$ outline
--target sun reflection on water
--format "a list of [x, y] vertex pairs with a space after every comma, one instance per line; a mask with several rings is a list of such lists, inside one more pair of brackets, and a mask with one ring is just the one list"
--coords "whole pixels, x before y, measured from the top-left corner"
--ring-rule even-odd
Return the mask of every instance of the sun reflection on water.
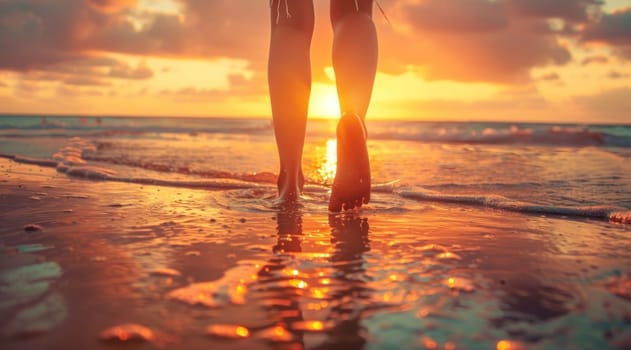
[[337, 161], [337, 139], [330, 139], [326, 141], [326, 148], [324, 156], [324, 161], [321, 165], [317, 170], [317, 173], [324, 183], [332, 183], [336, 173]]

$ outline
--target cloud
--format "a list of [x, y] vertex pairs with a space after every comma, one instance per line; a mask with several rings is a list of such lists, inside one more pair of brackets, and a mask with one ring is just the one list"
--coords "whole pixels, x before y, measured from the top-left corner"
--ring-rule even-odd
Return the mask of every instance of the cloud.
[[418, 3], [408, 3], [400, 9], [404, 12], [411, 26], [420, 31], [458, 33], [459, 34], [484, 33], [495, 32], [506, 29], [509, 23], [502, 4], [497, 2], [462, 0], [453, 0], [451, 1], [425, 1]]
[[396, 74], [412, 69], [417, 70], [428, 80], [478, 81], [516, 83], [530, 80], [530, 68], [565, 64], [571, 61], [570, 49], [558, 38], [568, 34], [554, 29], [549, 20], [561, 18], [574, 23], [588, 20], [599, 5], [599, 1], [581, 0], [539, 1], [499, 0], [495, 1], [481, 0], [456, 0], [450, 1], [432, 0], [387, 2], [386, 10], [393, 24], [390, 28], [381, 28], [380, 37], [382, 52], [380, 68], [387, 73]]
[[610, 44], [616, 46], [622, 46], [631, 45], [631, 7], [629, 7], [609, 14], [604, 13], [599, 21], [590, 23], [589, 24], [582, 33], [582, 39], [585, 41], [601, 42]]
[[55, 90], [55, 95], [58, 97], [73, 97], [96, 96], [105, 96], [103, 89], [87, 89], [81, 88], [77, 86], [67, 85], [59, 85]]
[[614, 53], [619, 57], [629, 60], [631, 60], [631, 6], [623, 9], [609, 13], [603, 13], [599, 21], [590, 22], [581, 33], [581, 38], [583, 42], [592, 43], [599, 43], [608, 45], [615, 48]]
[[532, 87], [526, 87], [515, 90], [508, 90], [497, 94], [492, 97], [473, 101], [464, 101], [457, 98], [449, 99], [423, 99], [399, 101], [395, 102], [391, 101], [381, 102], [376, 107], [385, 110], [402, 110], [408, 113], [416, 113], [409, 116], [413, 118], [442, 119], [471, 120], [491, 120], [495, 119], [519, 121], [524, 120], [549, 120], [549, 111], [554, 107]]
[[[47, 71], [85, 77], [89, 75], [103, 77], [102, 71], [107, 71], [107, 78], [132, 79], [150, 79], [155, 73], [147, 67], [128, 67], [115, 60], [96, 62], [97, 56], [113, 53], [176, 58], [198, 58], [210, 60], [224, 58], [242, 59], [250, 63], [248, 68], [260, 76], [266, 72], [269, 23], [268, 1], [238, 0], [176, 0], [181, 13], [159, 12], [139, 8], [136, 0], [3, 0], [0, 5], [0, 70], [28, 71]], [[393, 25], [380, 27], [380, 70], [391, 75], [414, 70], [428, 80], [447, 80], [469, 82], [497, 82], [507, 84], [521, 83], [531, 80], [531, 68], [565, 64], [571, 61], [571, 52], [560, 38], [577, 32], [555, 28], [550, 24], [550, 20], [561, 20], [574, 28], [585, 27], [580, 36], [586, 41], [602, 41], [618, 47], [620, 55], [631, 58], [631, 49], [625, 43], [631, 31], [627, 30], [629, 10], [598, 16], [602, 2], [598, 0], [383, 0], [382, 4]], [[314, 81], [328, 81], [322, 69], [330, 64], [330, 28], [321, 28], [312, 46]], [[316, 3], [320, 26], [329, 26], [323, 0]], [[90, 82], [88, 78], [60, 77], [61, 81]], [[380, 14], [375, 10], [376, 23]]]
[[262, 96], [267, 95], [267, 89], [266, 76], [263, 74], [256, 74], [251, 77], [247, 77], [241, 74], [231, 74], [227, 76], [229, 85], [227, 88], [203, 88], [190, 86], [179, 89], [166, 89], [161, 91], [160, 95], [174, 98], [178, 100], [183, 100], [214, 99], [224, 101], [231, 98], [237, 98], [241, 101], [252, 100], [260, 100]]
[[110, 77], [126, 79], [138, 80], [142, 80], [150, 78], [153, 76], [153, 71], [144, 64], [143, 63], [139, 64], [136, 68], [134, 68], [126, 64], [120, 63], [116, 65], [111, 67], [109, 73]]
[[116, 12], [122, 9], [128, 8], [136, 4], [138, 0], [85, 0], [86, 3], [90, 5], [103, 11], [110, 12]]
[[587, 65], [597, 63], [599, 63], [603, 64], [609, 62], [609, 58], [606, 56], [601, 55], [597, 55], [595, 56], [591, 56], [584, 59], [583, 60], [581, 63], [583, 65]]
[[560, 80], [560, 76], [555, 72], [551, 72], [538, 77], [538, 80], [545, 81], [556, 81]]
[[599, 13], [600, 7], [605, 2], [601, 0], [513, 0], [506, 2], [514, 14], [518, 16], [527, 16], [548, 19], [555, 18], [574, 23], [581, 23], [586, 22]]
[[19, 75], [19, 79], [25, 81], [60, 82], [67, 85], [82, 86], [107, 86], [111, 85], [111, 79], [145, 80], [153, 77], [153, 71], [143, 63], [139, 63], [135, 68], [128, 64], [115, 59], [104, 57], [93, 56], [82, 58], [68, 62], [52, 64], [42, 69], [33, 69], [23, 72]]
[[631, 87], [622, 87], [604, 91], [597, 94], [591, 95], [575, 96], [574, 100], [580, 105], [595, 113], [610, 116], [608, 117], [615, 116], [617, 120], [628, 122], [629, 111], [631, 111]]
[[36, 96], [40, 89], [40, 85], [38, 82], [30, 81], [21, 81], [13, 86], [13, 92], [15, 97], [20, 98], [28, 99]]
[[110, 85], [110, 84], [100, 79], [92, 77], [71, 76], [65, 79], [63, 79], [63, 83], [67, 85], [84, 86], [106, 86]]
[[629, 60], [631, 60], [631, 46], [626, 46], [628, 47], [621, 48], [616, 51], [616, 52], [618, 55], [619, 56]]
[[617, 71], [610, 71], [607, 75], [608, 78], [613, 79], [627, 78], [631, 75], [626, 73], [621, 73]]
[[183, 6], [183, 14], [137, 12], [131, 7], [136, 1], [90, 0], [63, 0], [49, 1], [27, 0], [6, 0], [0, 3], [0, 45], [3, 49], [0, 59], [0, 69], [6, 69], [23, 71], [80, 59], [94, 51], [146, 55], [175, 57], [194, 57], [210, 59], [223, 57], [248, 59], [253, 62], [264, 61], [267, 39], [261, 37], [261, 30], [268, 28], [268, 8], [264, 1], [238, 0], [215, 0], [211, 1], [179, 0]]

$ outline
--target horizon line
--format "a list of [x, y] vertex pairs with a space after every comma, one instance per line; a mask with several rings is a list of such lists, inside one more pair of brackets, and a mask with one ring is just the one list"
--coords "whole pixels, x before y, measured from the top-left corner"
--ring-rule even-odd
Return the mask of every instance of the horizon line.
[[[100, 115], [94, 114], [82, 114], [32, 113], [16, 113], [0, 112], [0, 118], [5, 117], [31, 117], [40, 118], [45, 117], [68, 118], [143, 118], [166, 119], [172, 118], [191, 119], [267, 119], [272, 121], [272, 116], [259, 116], [255, 115], [245, 116], [233, 116], [209, 115], [205, 116], [199, 115], [173, 115], [169, 116], [163, 115], [130, 115], [116, 114], [110, 115], [104, 114]], [[367, 117], [367, 121], [384, 121], [430, 123], [488, 123], [511, 124], [533, 124], [556, 125], [610, 125], [631, 126], [631, 121], [627, 122], [621, 121], [614, 122], [598, 121], [570, 122], [564, 121], [553, 122], [555, 121], [525, 120], [517, 120], [511, 121], [487, 119], [450, 119], [446, 120], [432, 119], [396, 118], [372, 117]], [[314, 116], [309, 116], [308, 119], [336, 121], [340, 117]]]

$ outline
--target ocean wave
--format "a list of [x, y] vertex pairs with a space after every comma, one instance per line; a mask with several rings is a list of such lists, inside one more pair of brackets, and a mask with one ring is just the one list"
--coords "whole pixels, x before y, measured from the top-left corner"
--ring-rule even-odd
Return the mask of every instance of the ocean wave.
[[626, 208], [615, 206], [580, 206], [574, 207], [542, 205], [510, 199], [499, 195], [479, 195], [457, 194], [448, 194], [427, 190], [420, 188], [416, 188], [412, 190], [400, 190], [395, 193], [405, 198], [422, 201], [430, 201], [461, 204], [472, 205], [528, 214], [576, 217], [601, 219], [626, 224], [631, 224], [631, 211]]
[[118, 176], [115, 170], [91, 165], [83, 165], [79, 164], [75, 161], [67, 162], [55, 160], [14, 155], [0, 154], [0, 157], [9, 159], [19, 163], [29, 164], [52, 168], [71, 177], [94, 180], [121, 182], [170, 187], [178, 187], [198, 189], [215, 189], [220, 190], [243, 189], [266, 188], [272, 188], [272, 185], [230, 178], [203, 179], [197, 180], [171, 180], [146, 177], [132, 177]]
[[[368, 119], [369, 140], [393, 140], [453, 144], [508, 145], [519, 145], [585, 147], [589, 146], [604, 147], [631, 148], [631, 125], [590, 125], [515, 123], [494, 123], [486, 122], [474, 123], [399, 121], [381, 121]], [[272, 119], [220, 118], [106, 118], [99, 119], [93, 118], [47, 117], [10, 117], [0, 119], [0, 136], [10, 138], [40, 137], [68, 137], [77, 136], [97, 138], [109, 138], [144, 135], [161, 135], [165, 138], [167, 134], [195, 135], [206, 134], [261, 135], [273, 136]], [[335, 137], [335, 120], [309, 120], [306, 132], [308, 137]]]
[[17, 155], [4, 154], [0, 154], [0, 157], [3, 158], [10, 159], [16, 162], [20, 163], [37, 165], [47, 167], [56, 167], [58, 163], [57, 161], [49, 159], [36, 158]]
[[277, 179], [276, 175], [269, 172], [262, 172], [239, 174], [222, 170], [203, 169], [199, 169], [186, 165], [180, 165], [176, 166], [163, 162], [159, 162], [147, 160], [137, 160], [119, 157], [100, 156], [89, 152], [83, 155], [83, 159], [87, 161], [120, 165], [165, 173], [189, 175], [205, 178], [212, 178], [231, 179], [249, 182], [270, 184], [275, 183]]
[[27, 137], [31, 135], [67, 135], [76, 136], [77, 134], [104, 137], [158, 133], [195, 134], [207, 133], [240, 134], [254, 134], [264, 132], [268, 132], [273, 128], [270, 119], [218, 118], [144, 118], [140, 117], [134, 118], [122, 117], [104, 118], [64, 117], [43, 117], [23, 116], [21, 117], [8, 117], [0, 119], [0, 135], [6, 137]]
[[[96, 143], [85, 138], [72, 137], [49, 158], [28, 157], [20, 155], [0, 154], [0, 156], [18, 162], [54, 168], [59, 172], [71, 177], [95, 180], [134, 183], [160, 186], [223, 190], [240, 189], [265, 189], [265, 192], [275, 191], [277, 176], [268, 172], [241, 174], [220, 170], [199, 170], [191, 166], [181, 165], [175, 166], [165, 162], [157, 163], [146, 160], [132, 160], [125, 157], [111, 157], [99, 155]], [[627, 224], [631, 224], [631, 212], [628, 208], [612, 206], [566, 206], [544, 205], [516, 200], [493, 194], [472, 195], [468, 194], [448, 194], [438, 191], [432, 191], [425, 188], [403, 189], [397, 188], [396, 181], [383, 184], [373, 184], [371, 190], [415, 200], [446, 202], [480, 206], [529, 214], [536, 214], [604, 219]], [[329, 185], [307, 181], [307, 192], [312, 193], [329, 191]], [[530, 187], [540, 185], [533, 183], [520, 183], [518, 187]], [[497, 189], [502, 183], [494, 183], [489, 187]], [[136, 171], [131, 168], [140, 168], [147, 171]], [[489, 193], [499, 193], [490, 188]], [[456, 182], [452, 187], [459, 188]], [[556, 133], [568, 132], [560, 130]]]
[[[527, 214], [587, 218], [604, 220], [624, 224], [631, 224], [631, 210], [623, 207], [599, 205], [593, 206], [577, 206], [573, 207], [565, 206], [541, 205], [523, 201], [515, 200], [498, 195], [486, 194], [480, 195], [458, 194], [447, 194], [421, 188], [405, 189], [396, 189], [397, 180], [382, 184], [373, 184], [372, 191], [395, 195], [405, 198], [420, 201], [439, 202], [478, 206]], [[146, 177], [134, 177], [120, 176], [111, 169], [85, 164], [27, 157], [15, 155], [0, 154], [0, 157], [7, 158], [17, 162], [55, 168], [59, 172], [72, 177], [93, 180], [121, 182], [170, 187], [177, 187], [197, 189], [226, 190], [249, 189], [264, 189], [272, 191], [276, 188], [274, 184], [249, 181], [227, 177], [208, 179], [194, 179], [174, 180]], [[310, 184], [305, 187], [306, 193], [322, 193], [328, 190], [325, 185]]]
[[521, 126], [512, 125], [490, 126], [475, 128], [447, 127], [443, 125], [437, 125], [435, 129], [421, 128], [409, 128], [405, 130], [398, 128], [387, 130], [370, 131], [370, 139], [393, 140], [400, 140], [424, 142], [454, 144], [508, 145], [568, 146], [573, 147], [598, 146], [623, 147], [631, 147], [631, 136], [611, 135], [604, 131], [593, 130], [588, 127], [543, 125]]

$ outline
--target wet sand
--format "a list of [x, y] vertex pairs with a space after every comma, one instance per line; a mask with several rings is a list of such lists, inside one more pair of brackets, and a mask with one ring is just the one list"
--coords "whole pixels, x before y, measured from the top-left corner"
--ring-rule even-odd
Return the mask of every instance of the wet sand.
[[[457, 349], [520, 348], [624, 348], [631, 345], [631, 275], [630, 226], [600, 221], [538, 216], [446, 204], [426, 203], [405, 206], [406, 210], [363, 211], [330, 217], [326, 212], [300, 209], [244, 211], [224, 205], [226, 192], [71, 179], [50, 169], [0, 159], [0, 345], [4, 349], [106, 349], [125, 344], [125, 348], [248, 349], [287, 348]], [[107, 331], [127, 323], [144, 327]]]

